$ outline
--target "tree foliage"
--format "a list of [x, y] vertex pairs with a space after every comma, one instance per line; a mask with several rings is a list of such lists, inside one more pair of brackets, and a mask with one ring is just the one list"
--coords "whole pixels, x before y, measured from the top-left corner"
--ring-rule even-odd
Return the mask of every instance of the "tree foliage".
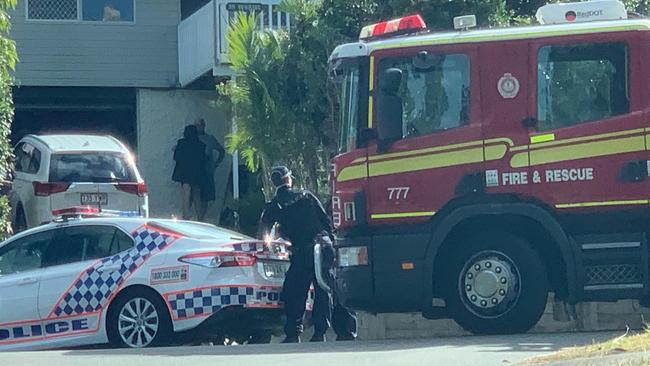
[[[241, 76], [236, 81], [220, 87], [221, 94], [232, 100], [238, 131], [230, 137], [231, 152], [238, 148], [250, 169], [267, 168], [278, 163], [289, 164], [305, 186], [321, 193], [326, 193], [327, 160], [335, 148], [336, 127], [333, 122], [333, 110], [328, 98], [327, 65], [329, 55], [337, 45], [357, 40], [361, 27], [378, 21], [415, 13], [422, 14], [430, 29], [439, 30], [453, 28], [452, 17], [476, 13], [480, 27], [531, 23], [537, 8], [545, 4], [547, 0], [477, 0], [471, 1], [423, 0], [283, 0], [281, 9], [293, 15], [289, 33], [257, 29], [253, 16], [238, 16], [232, 24], [228, 36], [230, 57], [234, 68]], [[650, 0], [624, 0], [629, 9], [645, 13]], [[267, 199], [272, 193], [267, 184]]]
[[[16, 0], [0, 0], [0, 179], [4, 180], [8, 178], [12, 169], [12, 151], [9, 138], [13, 116], [13, 110], [12, 89], [13, 81], [11, 73], [14, 69], [17, 61], [16, 47], [14, 41], [10, 39], [9, 34], [11, 25], [8, 11], [16, 6]], [[7, 195], [0, 196], [0, 237], [4, 238], [11, 233], [10, 216], [10, 209]]]

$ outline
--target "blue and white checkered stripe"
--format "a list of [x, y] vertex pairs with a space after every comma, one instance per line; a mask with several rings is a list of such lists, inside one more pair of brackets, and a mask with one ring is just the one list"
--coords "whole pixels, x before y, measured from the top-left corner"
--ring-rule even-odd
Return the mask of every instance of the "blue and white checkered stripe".
[[[101, 310], [112, 296], [135, 271], [139, 268], [152, 256], [167, 248], [175, 241], [176, 237], [158, 232], [144, 226], [135, 231], [132, 235], [135, 240], [135, 245], [133, 249], [99, 261], [82, 273], [69, 290], [61, 298], [51, 313], [51, 317], [67, 316], [95, 312]], [[119, 270], [111, 271], [101, 271], [102, 266], [119, 266]]]
[[230, 286], [226, 287], [218, 287], [190, 290], [182, 292], [166, 295], [166, 299], [169, 304], [173, 319], [178, 320], [187, 319], [202, 316], [208, 316], [217, 312], [224, 307], [236, 305], [265, 306], [271, 306], [278, 307], [280, 304], [280, 288], [261, 288], [245, 286]]

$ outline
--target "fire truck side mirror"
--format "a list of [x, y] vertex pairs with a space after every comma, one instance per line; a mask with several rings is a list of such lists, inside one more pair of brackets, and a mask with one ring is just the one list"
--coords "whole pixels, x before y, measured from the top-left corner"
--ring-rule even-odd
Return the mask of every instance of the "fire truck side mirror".
[[377, 134], [380, 152], [387, 149], [392, 142], [402, 138], [403, 111], [402, 100], [398, 93], [402, 78], [402, 70], [395, 68], [388, 68], [381, 75], [379, 92], [377, 96]]

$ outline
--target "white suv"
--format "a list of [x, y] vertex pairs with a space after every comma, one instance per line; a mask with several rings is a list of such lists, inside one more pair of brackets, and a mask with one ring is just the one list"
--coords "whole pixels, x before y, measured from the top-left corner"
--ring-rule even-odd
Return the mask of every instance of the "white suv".
[[86, 135], [29, 135], [20, 140], [15, 149], [15, 178], [10, 196], [12, 208], [12, 222], [15, 231], [20, 231], [53, 220], [52, 211], [77, 206], [90, 206], [100, 208], [134, 212], [142, 216], [148, 217], [148, 193], [147, 188], [137, 169], [133, 156], [125, 145], [112, 136]]

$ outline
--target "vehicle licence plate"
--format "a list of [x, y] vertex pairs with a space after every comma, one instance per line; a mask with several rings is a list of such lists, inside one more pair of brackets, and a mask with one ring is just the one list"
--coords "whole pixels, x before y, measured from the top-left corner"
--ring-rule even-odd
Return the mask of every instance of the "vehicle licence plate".
[[263, 262], [263, 269], [265, 277], [270, 278], [278, 278], [282, 279], [284, 278], [289, 266], [289, 263], [277, 262]]
[[84, 205], [104, 205], [108, 204], [108, 194], [106, 193], [81, 193], [81, 204]]

